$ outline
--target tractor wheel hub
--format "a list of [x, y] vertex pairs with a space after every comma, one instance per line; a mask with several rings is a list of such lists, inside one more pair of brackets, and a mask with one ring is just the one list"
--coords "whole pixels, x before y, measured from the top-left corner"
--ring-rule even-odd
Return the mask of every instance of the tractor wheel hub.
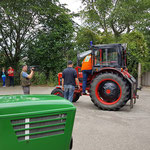
[[120, 92], [119, 86], [114, 82], [109, 80], [105, 80], [107, 81], [104, 81], [100, 84], [98, 89], [99, 95], [104, 101], [109, 102], [113, 102], [117, 100], [119, 98]]

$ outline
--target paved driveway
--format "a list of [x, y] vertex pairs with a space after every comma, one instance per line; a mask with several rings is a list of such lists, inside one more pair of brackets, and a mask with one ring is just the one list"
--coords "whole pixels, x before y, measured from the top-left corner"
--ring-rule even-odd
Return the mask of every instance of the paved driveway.
[[[74, 140], [74, 145], [73, 150], [150, 150], [150, 88], [143, 88], [142, 91], [139, 91], [140, 98], [137, 102], [133, 109], [130, 110], [129, 103], [119, 111], [103, 111], [96, 108], [93, 104], [88, 96], [83, 96], [74, 104], [77, 108], [76, 118], [75, 121], [73, 134]], [[22, 89], [18, 86], [16, 87], [12, 87], [0, 88], [0, 95], [11, 94], [22, 94]], [[53, 88], [47, 87], [31, 87], [31, 94], [49, 94]]]

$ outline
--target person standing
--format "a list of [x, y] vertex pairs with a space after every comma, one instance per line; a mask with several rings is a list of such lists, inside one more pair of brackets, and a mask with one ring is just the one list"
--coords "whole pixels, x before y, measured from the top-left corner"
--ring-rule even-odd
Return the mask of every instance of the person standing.
[[82, 87], [83, 89], [82, 94], [85, 95], [87, 94], [86, 91], [87, 80], [88, 76], [92, 73], [92, 55], [91, 54], [87, 56], [86, 56], [83, 61], [82, 64], [81, 70], [83, 74], [83, 82]]
[[30, 74], [27, 74], [27, 69], [28, 69], [27, 65], [24, 65], [22, 68], [22, 72], [20, 74], [20, 78], [22, 87], [24, 94], [30, 94], [30, 86], [31, 84], [30, 79], [33, 77], [34, 73], [34, 68], [32, 68]]
[[6, 87], [5, 80], [6, 82], [6, 77], [5, 68], [3, 66], [2, 71], [2, 75], [3, 87]]
[[77, 73], [75, 69], [74, 70], [72, 61], [68, 61], [68, 66], [67, 68], [63, 70], [62, 77], [62, 89], [64, 92], [64, 98], [68, 99], [71, 103], [73, 100], [73, 96], [76, 84], [77, 82], [78, 88], [80, 88], [79, 83], [79, 81], [77, 77]]
[[11, 67], [9, 67], [8, 72], [8, 74], [10, 82], [9, 86], [14, 86], [14, 69]]

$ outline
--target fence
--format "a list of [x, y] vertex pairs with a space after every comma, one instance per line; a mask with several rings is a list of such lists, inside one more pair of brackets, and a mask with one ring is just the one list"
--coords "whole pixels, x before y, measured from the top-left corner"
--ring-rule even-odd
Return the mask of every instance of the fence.
[[142, 85], [145, 86], [150, 86], [150, 72], [147, 72], [143, 74], [142, 77]]

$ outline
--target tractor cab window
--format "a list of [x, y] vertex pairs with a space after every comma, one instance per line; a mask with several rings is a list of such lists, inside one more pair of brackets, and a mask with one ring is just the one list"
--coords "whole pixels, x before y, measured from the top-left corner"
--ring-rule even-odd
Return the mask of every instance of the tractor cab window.
[[102, 49], [95, 51], [95, 66], [104, 66], [109, 67], [118, 65], [118, 53], [116, 49], [110, 48], [108, 49]]

